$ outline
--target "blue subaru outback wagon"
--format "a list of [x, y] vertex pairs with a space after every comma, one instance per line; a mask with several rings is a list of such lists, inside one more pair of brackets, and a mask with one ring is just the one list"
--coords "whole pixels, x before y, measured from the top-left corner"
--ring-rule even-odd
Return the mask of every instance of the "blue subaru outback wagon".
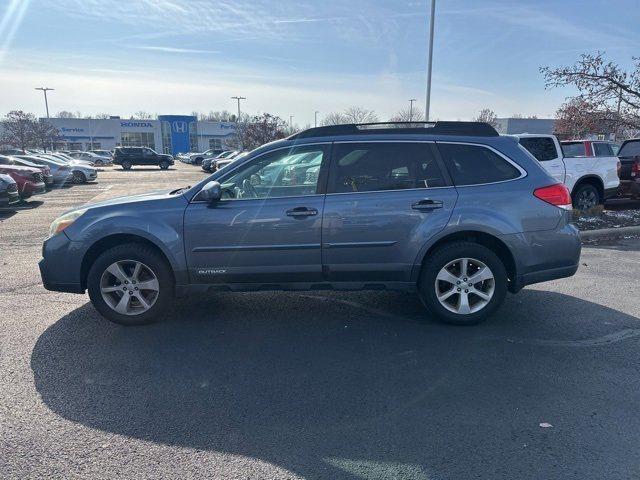
[[420, 124], [355, 124], [312, 128], [262, 147], [190, 188], [114, 199], [67, 212], [52, 223], [50, 236], [44, 243], [40, 271], [47, 290], [89, 294], [94, 307], [109, 320], [127, 325], [153, 322], [170, 304], [173, 297], [196, 291], [223, 290], [395, 289], [416, 291], [431, 314], [449, 323], [472, 324], [485, 319], [501, 305], [508, 291], [516, 293], [526, 285], [573, 275], [579, 266], [580, 234], [570, 222], [571, 198], [565, 185], [556, 182], [514, 138], [500, 136], [488, 124], [468, 122], [439, 122]]

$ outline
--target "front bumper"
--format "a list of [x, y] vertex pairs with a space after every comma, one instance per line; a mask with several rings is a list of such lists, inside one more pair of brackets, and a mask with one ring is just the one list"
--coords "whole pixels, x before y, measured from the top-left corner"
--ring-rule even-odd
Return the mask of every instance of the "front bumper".
[[79, 244], [72, 242], [63, 232], [44, 241], [42, 249], [43, 258], [39, 261], [39, 267], [43, 284], [46, 290], [74, 293], [83, 293], [81, 278], [81, 264], [84, 252], [80, 251]]
[[0, 195], [0, 207], [5, 207], [19, 202], [20, 201], [20, 197], [17, 191], [14, 191], [10, 192], [5, 192], [1, 194]]
[[26, 198], [35, 195], [42, 194], [46, 192], [46, 187], [44, 182], [40, 182], [36, 183], [29, 181], [25, 181], [22, 187], [21, 197]]

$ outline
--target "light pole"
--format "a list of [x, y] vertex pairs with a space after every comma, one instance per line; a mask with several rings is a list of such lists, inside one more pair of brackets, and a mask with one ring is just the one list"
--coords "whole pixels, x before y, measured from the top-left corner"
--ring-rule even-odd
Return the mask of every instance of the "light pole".
[[292, 120], [294, 116], [295, 115], [290, 115], [290, 127], [292, 131], [293, 129], [293, 127]]
[[430, 103], [431, 89], [432, 67], [434, 32], [435, 8], [435, 0], [431, 0], [431, 14], [430, 18], [429, 47], [428, 66], [427, 81], [426, 105], [425, 112], [425, 120], [428, 122], [430, 118]]
[[317, 119], [319, 111], [315, 111], [314, 118], [314, 125], [316, 128], [318, 124]]
[[409, 121], [412, 121], [413, 119], [413, 102], [414, 102], [417, 100], [414, 98], [410, 99], [409, 100], [410, 104], [409, 109]]
[[47, 118], [50, 118], [49, 112], [47, 95], [47, 91], [51, 91], [55, 90], [53, 88], [43, 87], [38, 87], [34, 89], [37, 90], [43, 91], [44, 95], [44, 96], [46, 111]]
[[245, 100], [246, 98], [247, 97], [237, 96], [233, 96], [230, 98], [237, 100], [237, 108], [238, 112], [236, 120], [236, 131], [239, 139], [240, 147], [241, 151], [243, 149], [243, 145], [242, 136], [240, 129], [240, 124], [241, 108], [240, 104], [241, 100]]

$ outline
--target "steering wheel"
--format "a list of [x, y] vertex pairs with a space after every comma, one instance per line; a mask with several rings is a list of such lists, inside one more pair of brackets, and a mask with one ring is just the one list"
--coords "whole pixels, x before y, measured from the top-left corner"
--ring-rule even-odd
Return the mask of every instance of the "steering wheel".
[[249, 179], [244, 179], [242, 183], [242, 187], [239, 193], [239, 197], [242, 198], [257, 198], [258, 196], [256, 191], [254, 187]]

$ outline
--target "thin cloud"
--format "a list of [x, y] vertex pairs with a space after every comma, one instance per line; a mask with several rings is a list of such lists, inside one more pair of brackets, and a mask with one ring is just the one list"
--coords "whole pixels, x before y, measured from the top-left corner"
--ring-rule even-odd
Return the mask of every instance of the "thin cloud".
[[166, 53], [189, 54], [217, 54], [221, 51], [212, 50], [194, 49], [163, 46], [134, 46], [130, 48], [142, 50], [162, 52]]

